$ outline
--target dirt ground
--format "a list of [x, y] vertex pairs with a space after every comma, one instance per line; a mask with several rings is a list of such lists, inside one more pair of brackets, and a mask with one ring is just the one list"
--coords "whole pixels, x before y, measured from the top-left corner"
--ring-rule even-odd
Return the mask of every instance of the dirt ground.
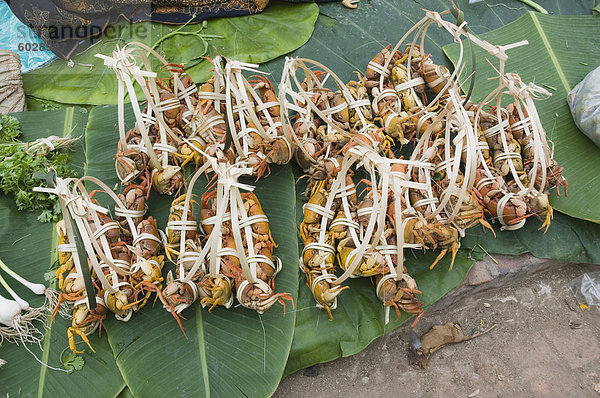
[[569, 289], [569, 281], [584, 273], [600, 271], [600, 267], [592, 265], [567, 264], [515, 281], [509, 281], [501, 287], [493, 288], [465, 297], [445, 308], [438, 305], [431, 308], [414, 330], [419, 336], [429, 330], [432, 325], [458, 320], [466, 335], [487, 329], [496, 323], [496, 328], [487, 334], [467, 342], [448, 346], [433, 354], [426, 369], [417, 368], [409, 363], [407, 355], [409, 350], [410, 326], [405, 326], [376, 340], [361, 353], [300, 371], [283, 380], [274, 396], [281, 397], [498, 397], [600, 397], [600, 311], [596, 306], [582, 312]]

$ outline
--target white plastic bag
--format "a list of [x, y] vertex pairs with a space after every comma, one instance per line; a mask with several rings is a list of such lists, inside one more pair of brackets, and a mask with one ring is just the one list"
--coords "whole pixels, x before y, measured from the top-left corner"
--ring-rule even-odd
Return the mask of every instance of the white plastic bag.
[[580, 83], [576, 85], [568, 95], [567, 100], [569, 104], [574, 121], [582, 132], [593, 141], [596, 146], [600, 147], [600, 66], [587, 75]]
[[590, 273], [586, 273], [576, 278], [570, 282], [570, 288], [580, 304], [585, 304], [589, 307], [596, 306], [600, 311], [600, 272], [594, 272]]

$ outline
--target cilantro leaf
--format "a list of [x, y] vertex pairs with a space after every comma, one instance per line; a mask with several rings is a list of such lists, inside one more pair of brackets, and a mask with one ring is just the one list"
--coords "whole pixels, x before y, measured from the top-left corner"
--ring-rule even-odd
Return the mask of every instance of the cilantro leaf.
[[20, 125], [19, 121], [15, 117], [7, 115], [0, 115], [0, 140], [5, 141], [13, 141], [18, 137], [20, 133], [19, 129]]
[[49, 284], [51, 284], [56, 280], [57, 280], [56, 274], [56, 270], [60, 268], [60, 263], [57, 259], [49, 268], [47, 272], [44, 273], [44, 280], [49, 282]]
[[70, 156], [66, 153], [59, 151], [53, 151], [45, 155], [38, 153], [28, 153], [26, 144], [17, 140], [20, 134], [19, 127], [19, 121], [14, 117], [0, 115], [0, 191], [6, 195], [12, 195], [18, 210], [41, 211], [38, 220], [42, 222], [55, 222], [61, 218], [60, 204], [55, 196], [33, 191], [33, 188], [44, 184], [39, 180], [33, 178], [33, 173], [46, 173], [51, 166], [62, 178], [75, 177], [75, 172], [69, 168]]
[[67, 370], [72, 372], [81, 370], [85, 364], [85, 361], [83, 357], [79, 356], [77, 356], [71, 352], [68, 352], [62, 359], [63, 367]]

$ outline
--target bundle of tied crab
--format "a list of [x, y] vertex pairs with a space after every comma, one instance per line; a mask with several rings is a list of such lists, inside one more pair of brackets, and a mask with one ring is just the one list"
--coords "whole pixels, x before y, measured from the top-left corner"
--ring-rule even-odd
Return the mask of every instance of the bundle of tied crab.
[[[451, 270], [462, 237], [469, 228], [480, 225], [493, 231], [491, 224], [499, 221], [502, 231], [522, 228], [528, 217], [535, 216], [543, 220], [542, 228], [548, 229], [552, 218], [552, 209], [548, 201], [548, 189], [568, 186], [555, 160], [533, 101], [550, 93], [536, 85], [523, 83], [518, 75], [505, 72], [506, 51], [527, 43], [521, 42], [505, 46], [494, 46], [471, 34], [464, 23], [456, 24], [442, 18], [449, 12], [428, 12], [394, 47], [387, 46], [368, 63], [365, 75], [346, 84], [323, 64], [305, 59], [287, 59], [280, 87], [280, 97], [286, 134], [294, 145], [294, 159], [303, 168], [309, 181], [300, 234], [305, 244], [300, 264], [318, 306], [326, 309], [332, 319], [338, 296], [347, 287], [342, 284], [349, 277], [375, 277], [377, 295], [386, 307], [422, 315], [419, 290], [403, 264], [403, 249], [442, 249], [430, 269], [448, 252], [452, 253]], [[462, 36], [497, 57], [498, 86], [482, 102], [475, 104], [461, 90], [459, 83], [465, 74]], [[454, 72], [434, 63], [423, 47], [427, 30], [432, 24], [448, 31], [460, 46], [460, 57]], [[361, 168], [368, 176], [366, 194], [358, 195], [352, 176]], [[390, 146], [394, 144], [407, 158], [396, 159]], [[513, 99], [507, 107], [501, 107], [503, 96]], [[412, 42], [404, 43], [413, 34]]]
[[[55, 271], [61, 293], [52, 317], [58, 313], [64, 301], [72, 306], [72, 325], [68, 329], [69, 346], [74, 353], [82, 352], [76, 349], [74, 335], [79, 335], [93, 351], [87, 336], [99, 327], [110, 310], [119, 321], [127, 321], [146, 304], [150, 296], [162, 280], [161, 271], [164, 264], [164, 256], [160, 255], [162, 240], [153, 217], [144, 218], [146, 192], [141, 188], [130, 185], [121, 193], [117, 195], [101, 181], [93, 177], [63, 179], [56, 176], [54, 188], [36, 188], [36, 190], [53, 194], [59, 198], [63, 219], [56, 224], [58, 239], [58, 259], [61, 266]], [[102, 206], [94, 196], [100, 191], [88, 192], [85, 183], [97, 185], [108, 196], [112, 206]]]
[[[198, 300], [203, 307], [209, 307], [209, 311], [219, 305], [230, 308], [236, 298], [238, 303], [261, 314], [278, 301], [286, 307], [282, 299], [293, 301], [288, 293], [275, 293], [274, 279], [282, 266], [281, 260], [273, 255], [274, 243], [269, 226], [268, 219], [264, 213], [256, 195], [252, 192], [255, 187], [240, 182], [239, 178], [246, 175], [252, 175], [253, 169], [240, 162], [232, 164], [208, 157], [205, 165], [196, 171], [189, 183], [188, 192], [173, 201], [166, 229], [168, 243], [165, 248], [168, 258], [176, 264], [175, 277], [170, 272], [167, 278], [167, 284], [160, 296], [165, 308], [179, 320], [179, 314]], [[200, 233], [193, 208], [192, 192], [198, 177], [206, 171], [213, 174], [213, 182], [201, 197], [200, 224]], [[201, 235], [205, 237], [204, 244]]]
[[[218, 57], [212, 60], [215, 74], [198, 89], [180, 65], [169, 64], [158, 54], [143, 44], [134, 42], [116, 50], [111, 56], [98, 55], [116, 74], [118, 82], [119, 129], [120, 137], [116, 159], [117, 174], [123, 185], [137, 180], [151, 185], [160, 193], [175, 194], [184, 184], [181, 168], [191, 162], [198, 168], [210, 157], [231, 162], [243, 161], [251, 167], [258, 179], [267, 172], [270, 164], [286, 164], [291, 158], [291, 145], [283, 135], [279, 112], [279, 104], [272, 84], [254, 65]], [[131, 99], [132, 109], [135, 115], [135, 126], [126, 133], [123, 121], [125, 87]], [[150, 61], [145, 52], [153, 54], [163, 65], [162, 71], [168, 75], [162, 78], [150, 69]], [[147, 105], [145, 109], [140, 109], [133, 85], [136, 81], [142, 88]], [[241, 73], [245, 70], [258, 72], [250, 81]]]
[[[238, 178], [245, 176], [261, 177], [270, 173], [270, 164], [288, 163], [292, 155], [291, 145], [283, 135], [278, 101], [272, 84], [254, 65], [218, 57], [212, 60], [215, 74], [197, 89], [180, 65], [167, 64], [162, 57], [141, 43], [131, 43], [109, 56], [99, 56], [116, 72], [120, 89], [119, 111], [121, 140], [116, 158], [117, 174], [125, 185], [138, 180], [142, 186], [153, 186], [161, 193], [175, 194], [164, 236], [166, 257], [175, 264], [175, 275], [169, 271], [164, 289], [156, 289], [163, 306], [173, 314], [181, 326], [179, 314], [196, 301], [211, 310], [218, 305], [231, 308], [235, 297], [241, 305], [262, 313], [275, 303], [292, 297], [285, 293], [275, 293], [274, 278], [281, 268], [281, 262], [273, 253], [275, 243], [271, 235], [267, 218], [251, 185], [238, 182]], [[122, 116], [124, 87], [133, 98], [132, 81], [137, 81], [144, 89], [147, 106], [142, 112], [133, 101], [132, 106], [136, 119], [135, 127], [125, 134]], [[201, 198], [200, 224], [194, 212], [193, 187], [204, 172], [213, 181]], [[140, 68], [138, 63], [147, 68], [149, 64], [146, 52], [153, 54], [164, 66], [167, 76], [159, 79], [156, 73]], [[186, 184], [180, 171], [187, 163], [198, 169]], [[249, 80], [241, 71], [257, 72]], [[187, 193], [181, 194], [185, 184]]]

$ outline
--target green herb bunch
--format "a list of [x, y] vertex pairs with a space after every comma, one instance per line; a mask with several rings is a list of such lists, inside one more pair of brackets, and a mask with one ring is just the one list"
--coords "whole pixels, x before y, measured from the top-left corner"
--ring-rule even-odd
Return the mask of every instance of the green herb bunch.
[[25, 143], [18, 140], [20, 133], [19, 121], [12, 116], [0, 115], [0, 188], [5, 195], [13, 195], [18, 210], [42, 211], [37, 220], [43, 222], [57, 221], [62, 217], [58, 199], [55, 195], [50, 195], [46, 193], [34, 192], [32, 188], [45, 185], [41, 180], [32, 178], [34, 173], [45, 173], [52, 167], [61, 178], [76, 177], [75, 172], [69, 168], [70, 156], [61, 149], [72, 144], [77, 139], [53, 137], [49, 137], [30, 143]]

